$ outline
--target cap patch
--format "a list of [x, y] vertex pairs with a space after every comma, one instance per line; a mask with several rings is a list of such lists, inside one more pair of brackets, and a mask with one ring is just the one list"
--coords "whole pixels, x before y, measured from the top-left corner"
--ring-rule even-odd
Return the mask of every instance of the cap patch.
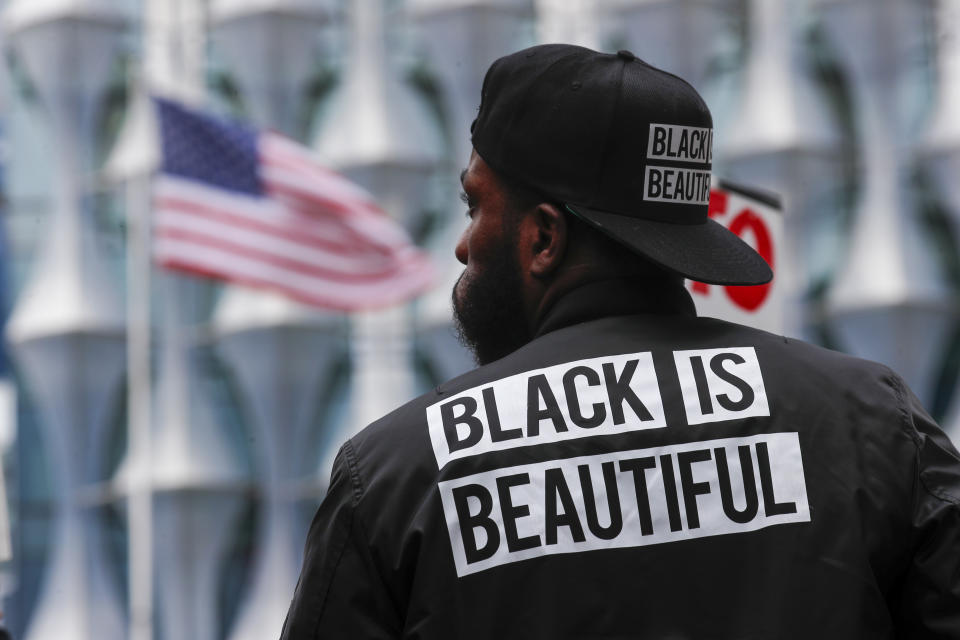
[[645, 187], [643, 199], [647, 201], [705, 205], [709, 204], [711, 172], [707, 170], [701, 170], [647, 165], [644, 182]]
[[651, 123], [649, 129], [647, 156], [647, 160], [656, 159], [665, 159], [680, 162], [688, 162], [706, 165], [712, 163], [712, 146], [713, 130], [709, 128]]

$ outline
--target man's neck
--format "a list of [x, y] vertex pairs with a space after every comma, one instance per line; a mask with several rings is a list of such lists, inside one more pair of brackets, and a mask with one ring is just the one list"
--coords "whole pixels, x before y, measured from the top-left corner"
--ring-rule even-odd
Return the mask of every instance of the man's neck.
[[643, 314], [696, 316], [695, 306], [681, 279], [638, 279], [626, 277], [610, 277], [583, 280], [543, 297], [533, 328], [534, 337], [573, 324], [608, 316]]

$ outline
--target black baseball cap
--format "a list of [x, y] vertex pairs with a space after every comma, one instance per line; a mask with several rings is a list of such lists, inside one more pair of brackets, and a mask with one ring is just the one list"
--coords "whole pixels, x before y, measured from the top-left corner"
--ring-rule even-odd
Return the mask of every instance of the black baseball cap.
[[612, 55], [568, 44], [546, 44], [525, 49], [495, 60], [484, 78], [479, 113], [471, 128], [473, 147], [491, 168], [565, 206], [569, 211], [617, 241], [668, 270], [694, 280], [713, 284], [756, 285], [772, 280], [772, 269], [752, 247], [708, 216], [713, 133], [711, 113], [697, 91], [683, 79], [647, 64], [625, 49]]

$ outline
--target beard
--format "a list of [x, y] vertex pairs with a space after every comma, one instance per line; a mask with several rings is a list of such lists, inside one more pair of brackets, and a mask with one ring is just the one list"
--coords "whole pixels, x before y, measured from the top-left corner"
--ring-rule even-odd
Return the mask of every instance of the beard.
[[477, 364], [484, 365], [507, 355], [530, 341], [532, 337], [524, 316], [522, 288], [519, 262], [510, 247], [505, 246], [498, 257], [490, 262], [489, 266], [466, 281], [462, 273], [453, 289], [453, 304], [455, 327], [459, 341], [473, 352]]

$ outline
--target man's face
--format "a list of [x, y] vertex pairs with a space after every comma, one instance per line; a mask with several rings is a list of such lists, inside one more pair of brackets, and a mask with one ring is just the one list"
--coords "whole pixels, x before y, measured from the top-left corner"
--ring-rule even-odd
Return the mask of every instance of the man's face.
[[505, 356], [529, 341], [531, 337], [523, 308], [523, 288], [516, 243], [519, 212], [511, 211], [511, 204], [494, 173], [474, 151], [467, 169], [461, 177], [470, 222], [460, 239], [455, 250], [456, 256], [466, 267], [453, 289], [454, 318], [461, 342], [472, 350], [479, 364], [485, 364]]

